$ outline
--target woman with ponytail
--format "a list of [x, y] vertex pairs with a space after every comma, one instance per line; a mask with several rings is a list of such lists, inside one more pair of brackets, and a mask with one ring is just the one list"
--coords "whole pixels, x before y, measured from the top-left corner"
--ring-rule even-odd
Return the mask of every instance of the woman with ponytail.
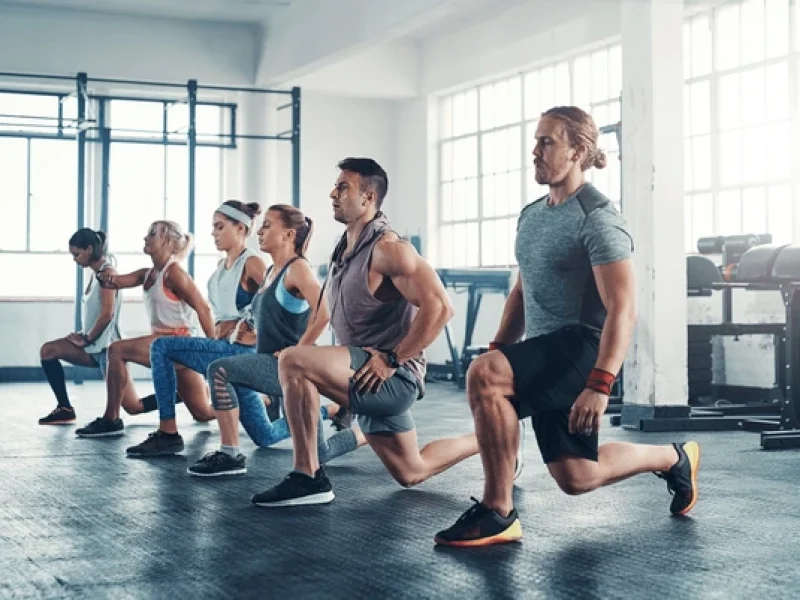
[[[150, 346], [153, 340], [166, 336], [188, 336], [198, 334], [198, 323], [207, 336], [214, 336], [215, 329], [211, 311], [192, 279], [180, 264], [192, 249], [193, 236], [183, 232], [179, 225], [173, 221], [159, 220], [151, 225], [144, 239], [144, 253], [150, 256], [152, 267], [140, 269], [128, 274], [120, 275], [111, 267], [98, 272], [97, 277], [103, 286], [115, 290], [142, 287], [152, 333], [141, 337], [116, 341], [109, 346], [107, 369], [107, 405], [104, 415], [75, 432], [79, 437], [100, 437], [124, 434], [124, 423], [119, 417], [121, 407], [131, 414], [143, 412], [144, 408], [132, 392], [132, 384], [125, 363], [132, 362], [150, 368]], [[179, 375], [178, 391], [196, 421], [210, 421], [214, 416], [208, 403], [205, 383], [199, 374], [184, 369]]]
[[88, 228], [82, 228], [75, 232], [69, 240], [69, 250], [75, 263], [81, 267], [91, 269], [92, 274], [82, 299], [82, 321], [85, 331], [73, 333], [64, 338], [46, 342], [40, 349], [41, 365], [58, 402], [57, 407], [48, 415], [39, 420], [40, 425], [57, 425], [74, 423], [76, 415], [68, 397], [62, 360], [77, 366], [99, 368], [104, 378], [106, 374], [106, 351], [109, 345], [120, 338], [118, 321], [121, 307], [121, 295], [114, 290], [102, 288], [95, 279], [95, 275], [111, 265], [107, 249], [106, 233]]
[[[238, 475], [246, 472], [245, 458], [239, 450], [239, 421], [255, 444], [265, 448], [291, 436], [285, 417], [271, 423], [262, 402], [253, 399], [251, 393], [243, 394], [242, 389], [256, 390], [275, 398], [282, 396], [278, 372], [278, 357], [285, 348], [296, 345], [313, 345], [325, 329], [329, 319], [326, 303], [321, 299], [319, 282], [305, 255], [313, 230], [313, 223], [298, 208], [281, 204], [271, 206], [266, 213], [258, 234], [260, 249], [271, 256], [273, 263], [252, 303], [257, 352], [217, 359], [208, 366], [207, 375], [212, 399], [221, 433], [221, 448], [205, 456], [189, 469], [190, 475], [201, 476]], [[323, 463], [355, 449], [366, 442], [360, 430], [343, 429], [326, 440], [321, 429], [318, 436], [319, 459]], [[322, 419], [335, 417], [335, 405], [321, 407]]]

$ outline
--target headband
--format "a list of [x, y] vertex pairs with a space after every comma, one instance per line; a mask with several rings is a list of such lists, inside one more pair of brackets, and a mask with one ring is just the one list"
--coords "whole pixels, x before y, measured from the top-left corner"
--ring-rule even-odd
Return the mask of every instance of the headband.
[[226, 204], [222, 204], [216, 211], [244, 224], [249, 227], [252, 223], [253, 219], [243, 212], [231, 206]]

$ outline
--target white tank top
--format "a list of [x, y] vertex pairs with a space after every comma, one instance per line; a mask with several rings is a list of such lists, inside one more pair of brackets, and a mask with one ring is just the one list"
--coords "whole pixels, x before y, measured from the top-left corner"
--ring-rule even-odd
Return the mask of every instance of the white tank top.
[[172, 263], [177, 261], [171, 257], [162, 270], [157, 273], [155, 281], [150, 289], [143, 289], [144, 302], [150, 321], [152, 333], [180, 333], [192, 335], [196, 335], [198, 328], [198, 319], [195, 311], [184, 301], [177, 298], [165, 288], [164, 274]]
[[251, 256], [256, 256], [255, 252], [248, 248], [239, 255], [230, 268], [226, 268], [224, 259], [220, 261], [217, 268], [208, 280], [208, 297], [216, 322], [227, 321], [234, 321], [246, 317], [249, 312], [250, 304], [238, 309], [237, 304], [237, 295], [246, 262]]
[[[82, 298], [83, 330], [87, 334], [93, 327], [100, 316], [102, 309], [101, 292], [102, 288], [92, 272], [88, 287]], [[111, 321], [93, 343], [83, 349], [88, 353], [99, 353], [121, 337], [119, 322], [122, 304], [122, 293], [118, 291], [115, 294], [114, 309]]]

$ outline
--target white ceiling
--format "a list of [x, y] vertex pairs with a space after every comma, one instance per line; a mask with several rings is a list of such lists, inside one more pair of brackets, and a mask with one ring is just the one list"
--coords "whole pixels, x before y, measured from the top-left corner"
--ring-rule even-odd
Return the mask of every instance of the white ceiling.
[[0, 5], [53, 8], [65, 10], [88, 11], [111, 14], [176, 18], [221, 22], [254, 23], [261, 23], [289, 7], [294, 0], [0, 0]]

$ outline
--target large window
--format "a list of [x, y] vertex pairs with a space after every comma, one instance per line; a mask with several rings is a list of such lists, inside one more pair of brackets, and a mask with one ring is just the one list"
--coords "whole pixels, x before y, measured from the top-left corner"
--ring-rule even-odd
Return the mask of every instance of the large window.
[[800, 37], [796, 32], [794, 43], [790, 40], [790, 20], [798, 16], [798, 7], [791, 8], [789, 0], [747, 0], [725, 5], [690, 18], [684, 26], [684, 69], [686, 80], [684, 97], [686, 236], [686, 251], [695, 251], [698, 238], [703, 236], [769, 232], [777, 243], [791, 242], [794, 236], [793, 223], [798, 186], [800, 179], [794, 166], [791, 142], [798, 124], [795, 116], [798, 85], [797, 64], [800, 59]]
[[[591, 112], [600, 128], [615, 125], [620, 120], [621, 66], [620, 46], [615, 45], [535, 70], [471, 89], [443, 98], [440, 103], [438, 267], [495, 267], [515, 264], [513, 251], [517, 218], [522, 207], [547, 192], [534, 181], [532, 162], [535, 129], [541, 113], [553, 106], [561, 104], [576, 104]], [[620, 169], [616, 134], [611, 129], [601, 137], [600, 145], [609, 153], [608, 169], [590, 172], [589, 178], [619, 206], [620, 196]]]

